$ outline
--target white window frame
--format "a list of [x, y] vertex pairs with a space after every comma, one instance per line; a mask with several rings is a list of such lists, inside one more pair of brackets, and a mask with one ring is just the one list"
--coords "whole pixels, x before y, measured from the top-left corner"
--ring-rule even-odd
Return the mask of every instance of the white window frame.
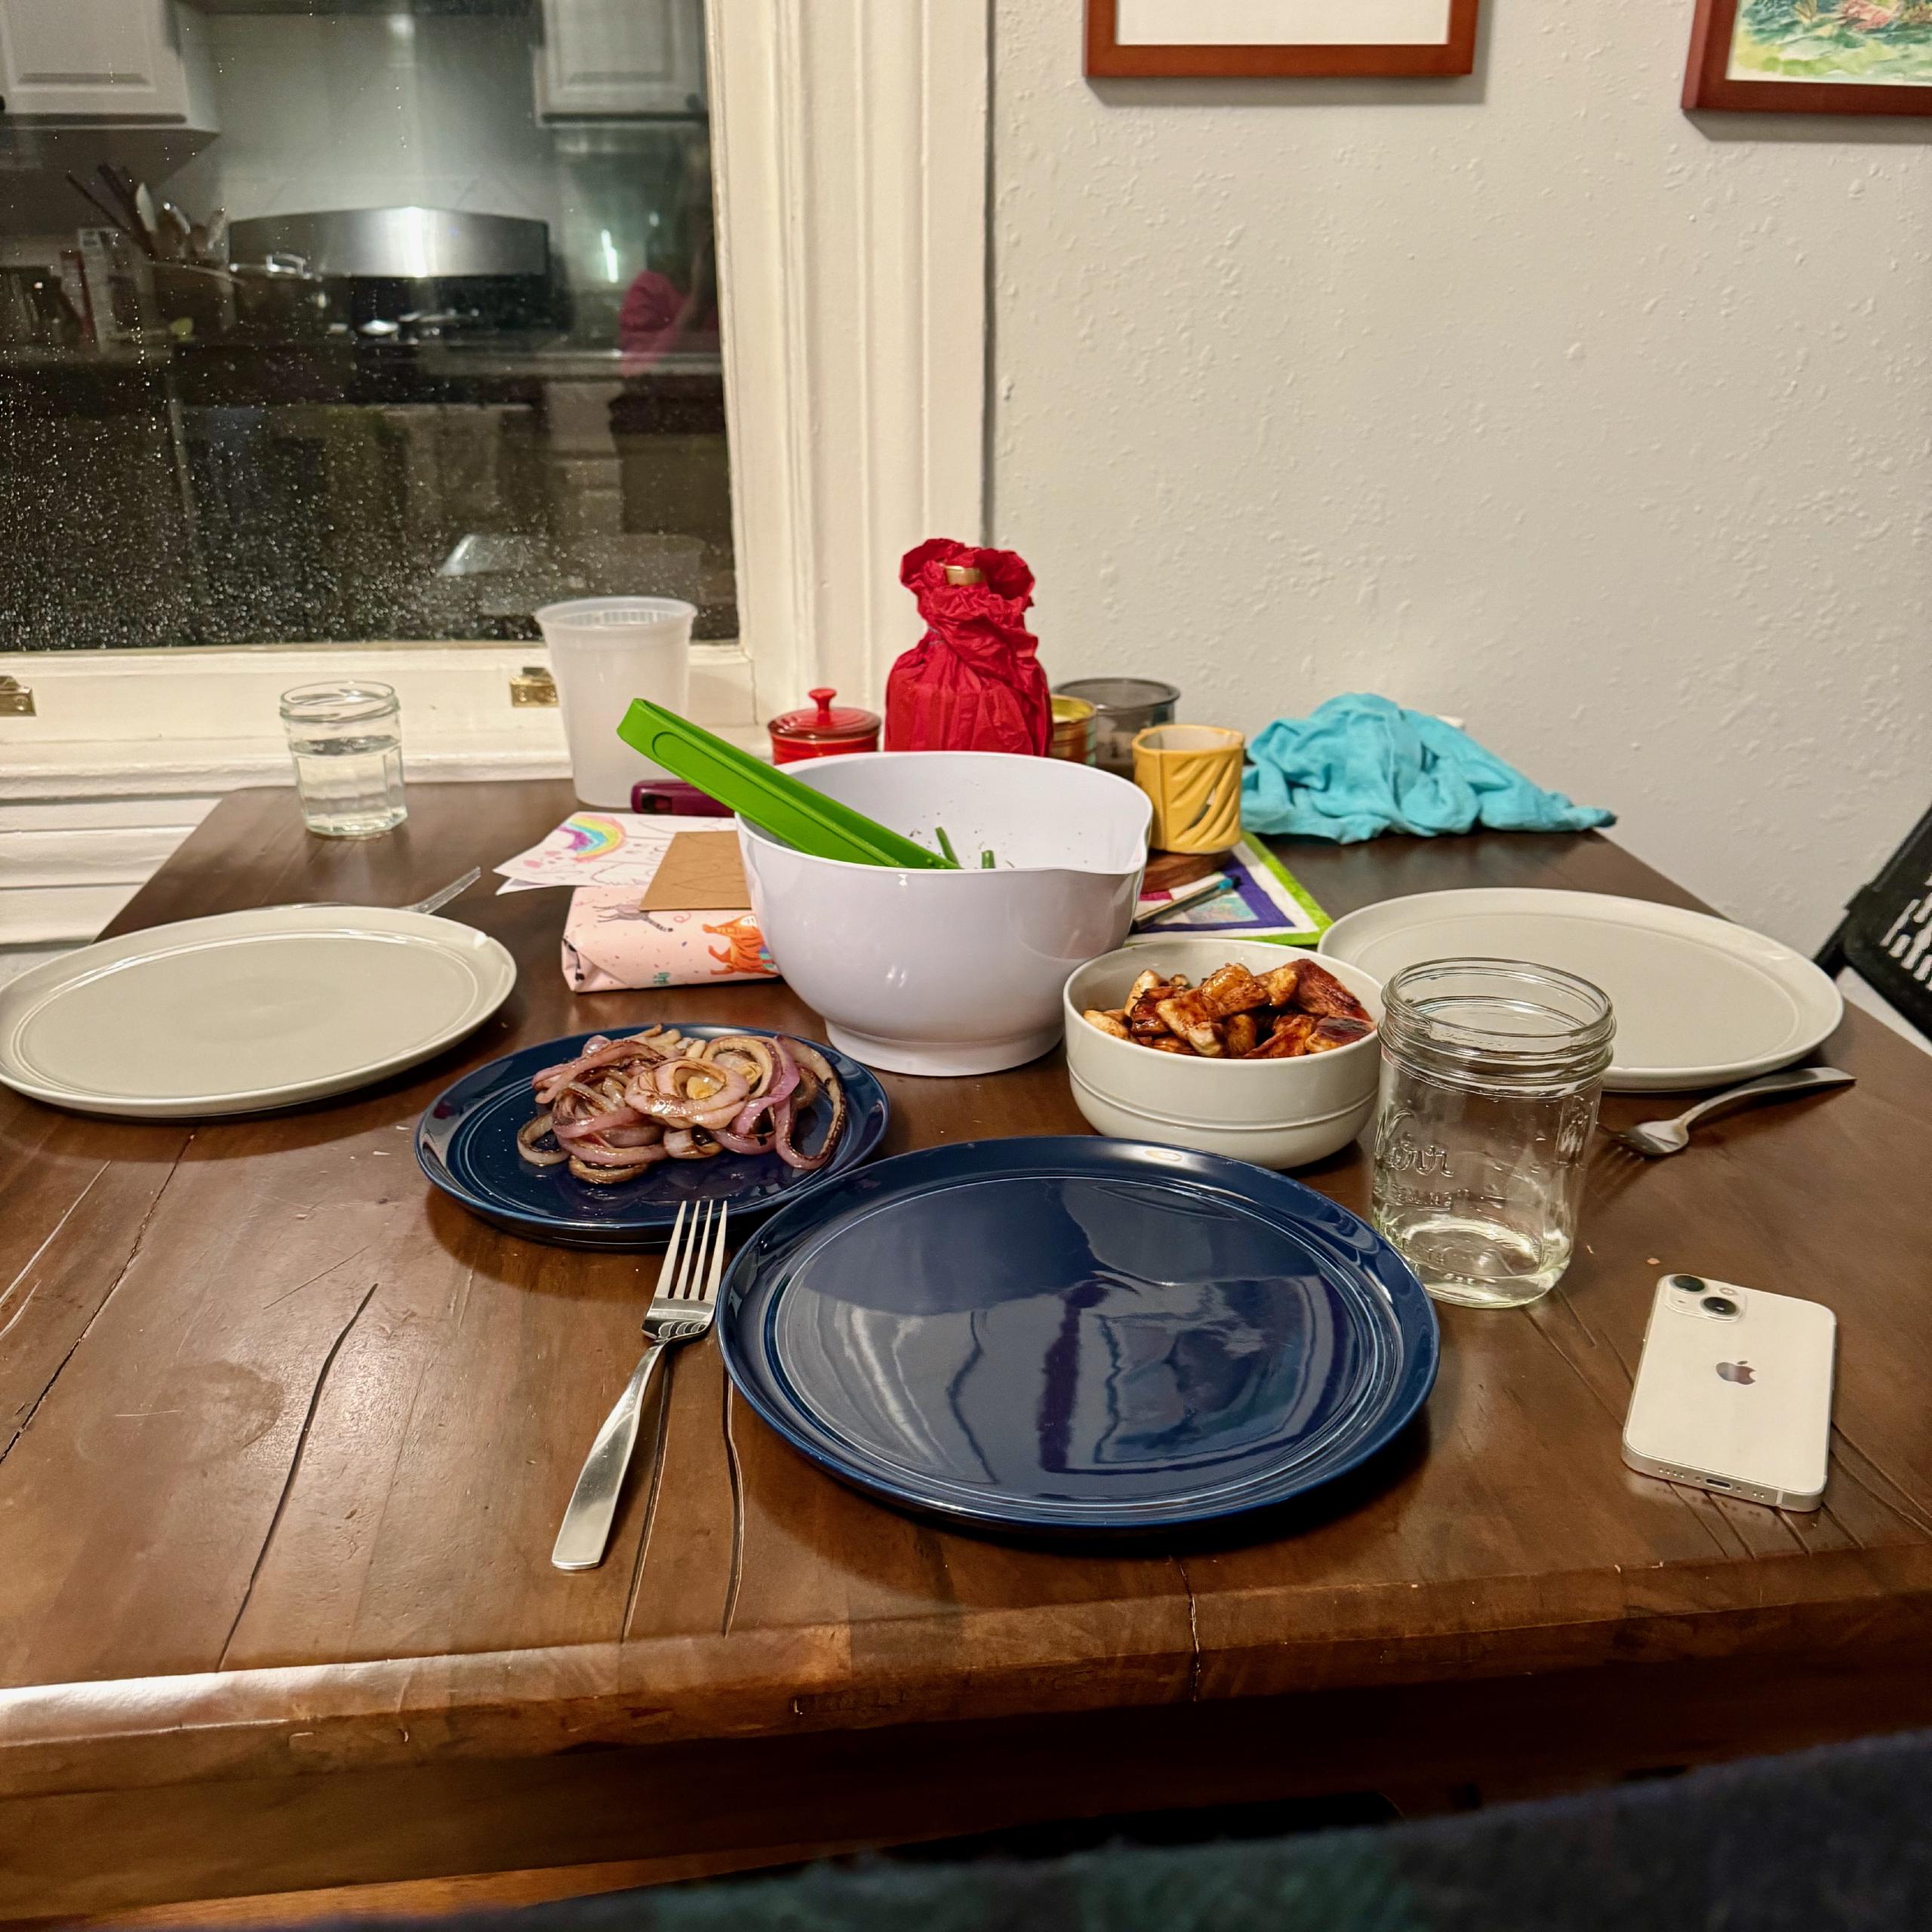
[[[707, 11], [726, 395], [742, 635], [739, 643], [694, 646], [694, 711], [747, 744], [761, 739], [760, 721], [826, 681], [852, 699], [875, 703], [891, 659], [916, 638], [912, 611], [897, 583], [899, 555], [929, 534], [977, 541], [984, 526], [988, 0], [712, 0]], [[452, 642], [0, 654], [0, 671], [33, 689], [35, 717], [0, 716], [0, 802], [205, 796], [239, 785], [281, 781], [288, 770], [272, 700], [288, 685], [345, 671], [388, 678], [403, 695], [408, 767], [417, 778], [555, 775], [567, 770], [555, 712], [511, 708], [509, 677], [546, 657], [541, 645]]]

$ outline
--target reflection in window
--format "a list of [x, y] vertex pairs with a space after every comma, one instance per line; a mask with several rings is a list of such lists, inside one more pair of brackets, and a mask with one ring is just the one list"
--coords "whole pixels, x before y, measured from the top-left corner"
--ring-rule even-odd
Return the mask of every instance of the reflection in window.
[[699, 637], [737, 632], [700, 0], [429, 0], [371, 12], [365, 0], [211, 0], [202, 11], [176, 7], [181, 112], [166, 127], [63, 121], [59, 104], [7, 128], [0, 164], [0, 643], [11, 649], [532, 636], [535, 608], [568, 595], [638, 592], [682, 596], [700, 606]]

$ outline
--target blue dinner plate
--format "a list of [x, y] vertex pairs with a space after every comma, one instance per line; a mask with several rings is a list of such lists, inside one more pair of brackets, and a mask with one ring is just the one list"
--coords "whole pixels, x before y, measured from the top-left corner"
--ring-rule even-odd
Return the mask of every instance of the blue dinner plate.
[[718, 1326], [731, 1380], [755, 1411], [792, 1445], [843, 1481], [894, 1503], [955, 1521], [1029, 1534], [1146, 1531], [1200, 1524], [1282, 1503], [1355, 1469], [1392, 1441], [1426, 1400], [1437, 1371], [1438, 1332], [1432, 1304], [1406, 1263], [1363, 1221], [1321, 1195], [1274, 1173], [1213, 1155], [1100, 1138], [1038, 1137], [926, 1149], [843, 1175], [756, 1231], [731, 1269]]
[[[868, 1070], [823, 1042], [809, 1041], [834, 1068], [844, 1090], [849, 1118], [830, 1164], [815, 1174], [792, 1168], [775, 1155], [657, 1163], [635, 1180], [605, 1186], [580, 1181], [561, 1165], [541, 1168], [523, 1159], [515, 1146], [517, 1133], [537, 1110], [531, 1084], [537, 1072], [575, 1057], [595, 1035], [587, 1033], [555, 1039], [506, 1055], [469, 1073], [448, 1088], [423, 1115], [414, 1141], [419, 1163], [431, 1183], [481, 1217], [512, 1232], [546, 1242], [578, 1247], [626, 1248], [651, 1244], [666, 1237], [679, 1207], [686, 1201], [721, 1201], [728, 1203], [734, 1227], [814, 1193], [868, 1158], [884, 1134], [890, 1111], [883, 1088]], [[700, 1040], [738, 1032], [774, 1037], [766, 1029], [678, 1023], [679, 1032]], [[829, 1110], [819, 1105], [799, 1146], [809, 1155], [822, 1144]]]

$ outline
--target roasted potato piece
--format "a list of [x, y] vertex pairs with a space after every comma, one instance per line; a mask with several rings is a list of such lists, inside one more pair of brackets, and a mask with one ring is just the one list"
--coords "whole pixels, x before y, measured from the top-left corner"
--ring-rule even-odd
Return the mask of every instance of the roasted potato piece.
[[1269, 1003], [1264, 984], [1243, 965], [1231, 963], [1206, 977], [1197, 992], [1202, 1011], [1209, 1020], [1220, 1020], [1263, 1007]]
[[1302, 963], [1296, 960], [1260, 976], [1260, 982], [1266, 995], [1266, 1003], [1275, 1008], [1292, 1004]]
[[1299, 970], [1294, 992], [1294, 1004], [1304, 1012], [1324, 1016], [1339, 1017], [1370, 1024], [1368, 1014], [1341, 982], [1324, 968], [1311, 961], [1298, 961]]
[[1131, 1009], [1150, 992], [1160, 992], [1164, 995], [1168, 992], [1187, 989], [1188, 982], [1184, 976], [1177, 976], [1170, 981], [1151, 969], [1144, 971], [1137, 977], [1123, 1004], [1126, 1008]]
[[1308, 1037], [1306, 1051], [1311, 1054], [1333, 1051], [1367, 1036], [1374, 1029], [1365, 1019], [1359, 1020], [1338, 1016], [1327, 1016], [1317, 1019]]
[[1224, 1049], [1199, 992], [1186, 992], [1157, 1000], [1155, 1009], [1171, 1032], [1186, 1041], [1202, 1057], [1222, 1057]]
[[1309, 1051], [1309, 1041], [1318, 1023], [1313, 1016], [1295, 1012], [1279, 1017], [1269, 1039], [1251, 1051], [1247, 1057], [1281, 1057], [1300, 1056]]
[[1297, 957], [1260, 974], [1232, 961], [1206, 976], [1197, 987], [1183, 974], [1166, 977], [1150, 968], [1139, 972], [1118, 1008], [1087, 1010], [1082, 1017], [1100, 1030], [1157, 1051], [1208, 1058], [1286, 1057], [1337, 1049], [1374, 1030], [1371, 1017], [1333, 973], [1312, 960]]

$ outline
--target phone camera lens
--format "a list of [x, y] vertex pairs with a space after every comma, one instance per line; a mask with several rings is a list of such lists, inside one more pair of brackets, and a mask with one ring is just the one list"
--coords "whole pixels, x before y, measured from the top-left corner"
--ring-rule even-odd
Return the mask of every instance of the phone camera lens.
[[1686, 1274], [1678, 1273], [1670, 1277], [1670, 1285], [1678, 1291], [1690, 1294], [1696, 1294], [1703, 1289], [1703, 1283], [1699, 1278]]
[[1728, 1317], [1739, 1313], [1738, 1303], [1727, 1297], [1714, 1294], [1704, 1297], [1700, 1305], [1706, 1312], [1714, 1316]]

